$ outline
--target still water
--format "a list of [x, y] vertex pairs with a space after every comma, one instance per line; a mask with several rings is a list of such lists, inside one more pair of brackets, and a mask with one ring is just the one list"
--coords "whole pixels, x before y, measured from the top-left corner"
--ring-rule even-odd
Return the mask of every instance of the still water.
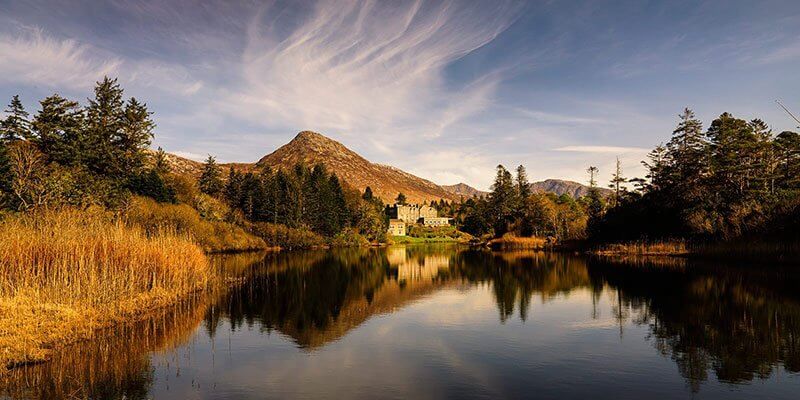
[[0, 398], [152, 398], [159, 399], [336, 398], [592, 398], [596, 399], [687, 398], [799, 398], [800, 388], [800, 271], [780, 268], [697, 263], [679, 259], [603, 259], [539, 252], [487, 252], [451, 246], [412, 246], [391, 248], [233, 255], [216, 260], [233, 287], [206, 294], [134, 326], [121, 328], [99, 339], [60, 351], [51, 363], [19, 369], [0, 381]]

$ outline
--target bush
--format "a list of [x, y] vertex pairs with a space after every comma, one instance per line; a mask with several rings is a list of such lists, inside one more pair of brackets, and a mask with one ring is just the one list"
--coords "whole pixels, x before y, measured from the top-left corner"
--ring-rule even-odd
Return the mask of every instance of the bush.
[[330, 245], [334, 247], [358, 247], [369, 246], [370, 244], [369, 240], [368, 240], [353, 229], [347, 228], [333, 237], [330, 242]]
[[325, 238], [305, 228], [290, 228], [281, 224], [275, 224], [262, 222], [252, 224], [251, 231], [265, 241], [271, 247], [279, 247], [287, 249], [303, 249], [326, 246]]
[[148, 198], [134, 197], [125, 215], [126, 220], [131, 224], [142, 227], [149, 233], [158, 232], [164, 229], [173, 229], [177, 232], [189, 234], [206, 252], [219, 252], [264, 249], [266, 245], [263, 240], [250, 234], [238, 226], [227, 222], [202, 219], [197, 210], [186, 204], [168, 204], [158, 203]]

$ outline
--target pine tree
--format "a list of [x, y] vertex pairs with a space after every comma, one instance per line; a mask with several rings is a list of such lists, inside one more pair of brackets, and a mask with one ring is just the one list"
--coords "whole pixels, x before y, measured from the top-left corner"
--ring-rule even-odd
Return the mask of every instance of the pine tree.
[[372, 190], [369, 186], [367, 186], [361, 198], [367, 201], [372, 201], [374, 196]]
[[788, 131], [784, 131], [777, 136], [774, 142], [775, 150], [779, 161], [778, 170], [779, 178], [779, 187], [787, 189], [800, 187], [800, 134], [795, 132]]
[[627, 183], [627, 179], [622, 176], [622, 170], [619, 158], [617, 156], [616, 161], [615, 171], [612, 175], [612, 178], [610, 182], [609, 186], [614, 192], [612, 207], [616, 207], [620, 203], [622, 192], [624, 191], [624, 187], [620, 185]]
[[[199, 187], [202, 192], [211, 196], [219, 196], [222, 192], [224, 187], [225, 187], [222, 181], [220, 169], [214, 156], [209, 155], [203, 165], [201, 174], [198, 183]], [[233, 168], [231, 168], [231, 174], [233, 174]]]
[[602, 200], [599, 191], [597, 187], [597, 183], [594, 176], [599, 172], [598, 168], [594, 166], [590, 166], [587, 170], [587, 172], [590, 176], [589, 182], [588, 199], [588, 213], [590, 221], [597, 221], [602, 216], [603, 208]]
[[122, 131], [126, 123], [126, 119], [123, 98], [123, 91], [116, 79], [105, 77], [102, 82], [98, 82], [94, 90], [95, 97], [89, 99], [89, 104], [86, 109], [86, 144], [83, 150], [87, 165], [92, 171], [104, 176], [116, 178], [127, 176], [130, 171], [126, 170], [123, 156], [117, 145], [121, 140]]
[[32, 124], [35, 134], [32, 140], [43, 154], [50, 160], [66, 166], [84, 165], [84, 151], [86, 138], [84, 132], [84, 119], [78, 103], [55, 94], [40, 101], [41, 109], [36, 115]]
[[171, 172], [171, 167], [165, 151], [159, 146], [154, 156], [154, 160], [153, 165], [155, 170], [159, 175], [163, 176]]
[[239, 208], [241, 198], [242, 180], [242, 174], [237, 171], [231, 166], [229, 170], [228, 179], [224, 188], [224, 194], [226, 202], [233, 208]]
[[514, 220], [518, 202], [518, 194], [512, 177], [510, 172], [506, 170], [504, 166], [498, 164], [496, 177], [493, 185], [489, 201], [492, 213], [491, 220], [496, 236], [501, 236], [508, 231], [508, 227]]
[[516, 179], [516, 184], [518, 195], [520, 200], [523, 201], [528, 198], [531, 194], [531, 186], [528, 179], [525, 167], [522, 165], [518, 165], [516, 172], [517, 172]]
[[7, 142], [31, 139], [32, 135], [31, 129], [31, 125], [28, 119], [29, 115], [20, 100], [18, 95], [14, 95], [8, 107], [5, 111], [7, 116], [4, 120], [0, 122], [0, 138]]
[[395, 203], [399, 205], [405, 205], [407, 200], [405, 195], [401, 192], [402, 193], [398, 193], [398, 195], [395, 200]]
[[153, 131], [155, 124], [151, 118], [152, 112], [148, 111], [146, 104], [140, 102], [132, 96], [125, 105], [123, 122], [116, 145], [123, 158], [121, 161], [124, 167], [129, 171], [137, 171], [142, 169], [145, 163], [146, 154], [145, 150], [149, 147], [153, 138]]

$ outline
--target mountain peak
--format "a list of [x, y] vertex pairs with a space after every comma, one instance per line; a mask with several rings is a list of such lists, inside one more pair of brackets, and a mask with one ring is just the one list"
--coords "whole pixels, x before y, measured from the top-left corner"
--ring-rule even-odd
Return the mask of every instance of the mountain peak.
[[444, 199], [452, 200], [458, 198], [434, 183], [394, 168], [371, 163], [339, 142], [323, 135], [312, 131], [300, 131], [290, 142], [264, 157], [255, 164], [260, 167], [268, 166], [274, 169], [288, 169], [299, 163], [311, 166], [322, 163], [330, 171], [335, 172], [339, 177], [358, 190], [363, 191], [368, 185], [375, 195], [390, 203], [400, 192], [404, 193], [409, 201], [416, 202]]

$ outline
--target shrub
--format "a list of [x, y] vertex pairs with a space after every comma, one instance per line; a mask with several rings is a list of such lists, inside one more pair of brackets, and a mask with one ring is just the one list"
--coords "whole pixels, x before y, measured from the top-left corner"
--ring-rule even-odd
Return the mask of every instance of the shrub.
[[290, 228], [281, 224], [276, 224], [261, 222], [253, 224], [251, 229], [253, 233], [261, 238], [271, 247], [279, 247], [289, 249], [299, 249], [319, 247], [326, 245], [325, 238], [305, 228]]
[[250, 234], [238, 226], [227, 222], [203, 219], [197, 210], [186, 204], [160, 204], [149, 198], [134, 197], [125, 215], [126, 220], [131, 224], [142, 227], [149, 233], [156, 232], [166, 229], [173, 229], [177, 232], [188, 234], [201, 245], [206, 252], [218, 252], [263, 249], [266, 245], [263, 240]]

